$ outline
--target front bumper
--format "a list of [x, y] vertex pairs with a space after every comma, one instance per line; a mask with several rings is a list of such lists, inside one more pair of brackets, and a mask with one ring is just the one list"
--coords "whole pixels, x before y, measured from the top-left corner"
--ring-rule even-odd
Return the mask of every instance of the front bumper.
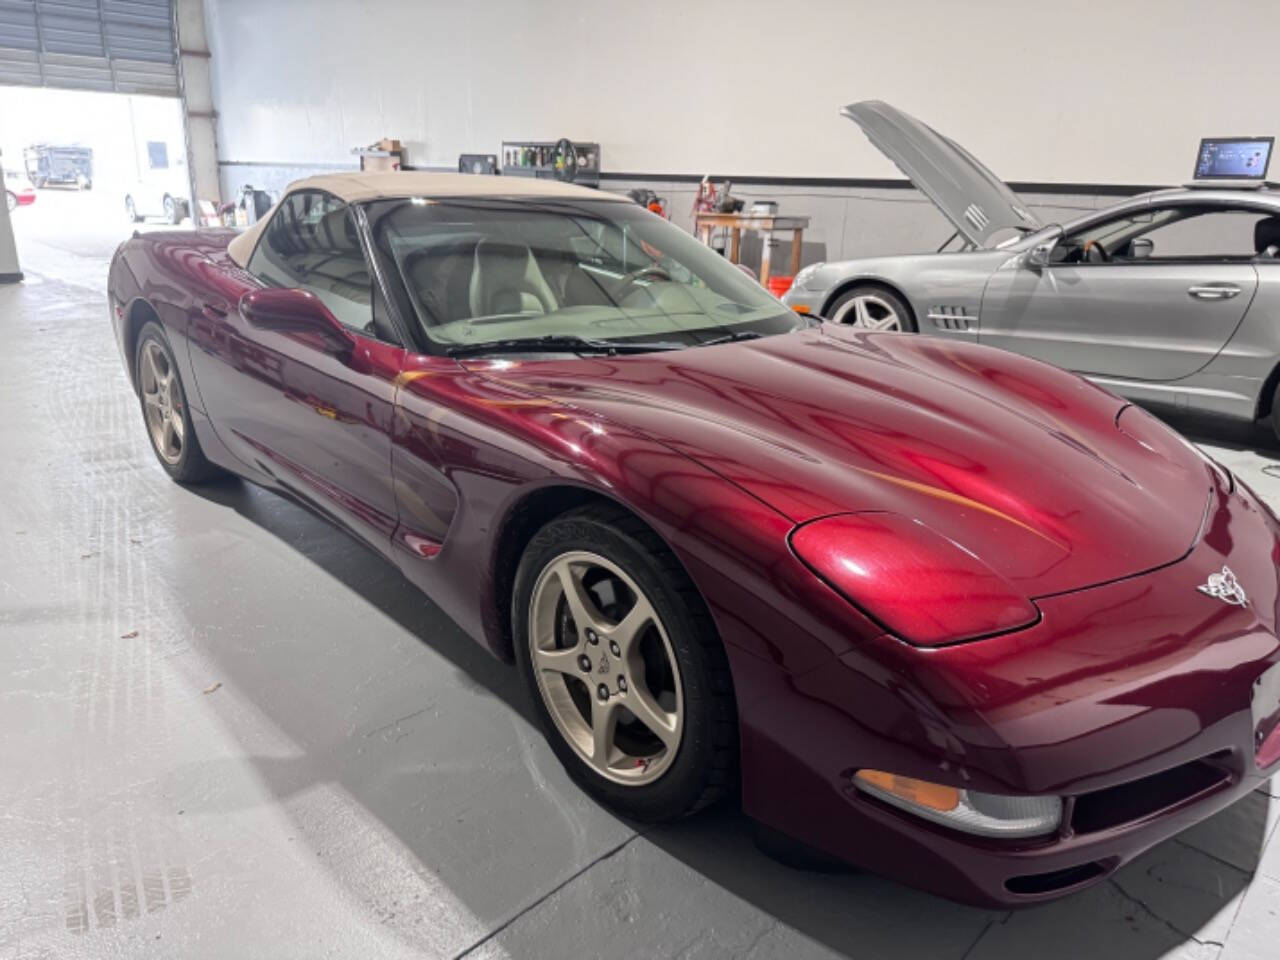
[[798, 290], [792, 287], [781, 299], [785, 306], [803, 314], [816, 317], [820, 316], [826, 297], [826, 292], [807, 289]]
[[[1280, 767], [1280, 643], [1277, 639], [1277, 608], [1280, 603], [1280, 525], [1247, 489], [1217, 490], [1204, 537], [1184, 560], [1155, 571], [1089, 589], [1037, 600], [1044, 618], [1026, 631], [936, 650], [915, 650], [888, 636], [863, 643], [817, 669], [783, 679], [762, 666], [735, 663], [735, 680], [743, 689], [744, 804], [750, 815], [819, 849], [932, 892], [963, 901], [1005, 907], [1051, 899], [1101, 880], [1144, 851], [1242, 798]], [[980, 838], [924, 821], [857, 792], [851, 778], [863, 767], [994, 793], [1059, 795], [1067, 799], [1064, 825], [1054, 836], [1018, 841]], [[1231, 606], [1196, 589], [1228, 564], [1249, 592], [1248, 606]]]

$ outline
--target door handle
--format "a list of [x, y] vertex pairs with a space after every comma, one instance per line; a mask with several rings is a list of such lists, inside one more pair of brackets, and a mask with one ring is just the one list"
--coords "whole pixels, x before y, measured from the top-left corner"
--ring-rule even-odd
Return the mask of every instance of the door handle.
[[1199, 285], [1192, 285], [1187, 292], [1191, 297], [1203, 300], [1225, 300], [1233, 298], [1242, 292], [1240, 287], [1227, 283], [1210, 283]]
[[227, 315], [227, 310], [219, 305], [205, 302], [201, 305], [201, 312], [208, 318], [214, 320], [224, 319]]

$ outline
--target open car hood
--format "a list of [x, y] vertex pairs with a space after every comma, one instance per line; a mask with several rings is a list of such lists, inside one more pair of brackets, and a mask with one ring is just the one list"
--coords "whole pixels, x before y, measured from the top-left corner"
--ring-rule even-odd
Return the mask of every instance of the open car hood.
[[1007, 352], [923, 337], [882, 334], [859, 335], [830, 326], [735, 344], [633, 356], [509, 362], [485, 374], [506, 384], [640, 430], [763, 500], [797, 523], [835, 514], [884, 511], [918, 521], [969, 552], [1033, 598], [1078, 589], [1150, 570], [1183, 558], [1199, 537], [1213, 480], [1211, 469], [1189, 444], [1145, 413], [1071, 374]]
[[841, 113], [859, 125], [872, 143], [891, 160], [941, 211], [970, 243], [980, 248], [987, 248], [1008, 237], [1011, 229], [1037, 231], [1042, 225], [1005, 184], [963, 148], [922, 122], [882, 101], [863, 101], [843, 107]]

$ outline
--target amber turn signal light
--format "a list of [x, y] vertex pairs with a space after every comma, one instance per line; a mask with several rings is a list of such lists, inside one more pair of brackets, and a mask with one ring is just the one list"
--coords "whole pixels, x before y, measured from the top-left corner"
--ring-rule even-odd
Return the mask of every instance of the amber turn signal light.
[[810, 306], [803, 304], [795, 304], [790, 308], [795, 312], [801, 314], [806, 314], [810, 313]]
[[864, 784], [916, 806], [943, 812], [955, 810], [960, 804], [960, 791], [955, 788], [881, 771], [864, 769], [857, 772], [856, 779]]
[[853, 784], [860, 792], [922, 818], [967, 833], [992, 837], [1023, 837], [1048, 835], [1058, 829], [1062, 821], [1063, 806], [1061, 798], [1056, 796], [1019, 796], [991, 794], [939, 784], [878, 770], [860, 769], [853, 776]]

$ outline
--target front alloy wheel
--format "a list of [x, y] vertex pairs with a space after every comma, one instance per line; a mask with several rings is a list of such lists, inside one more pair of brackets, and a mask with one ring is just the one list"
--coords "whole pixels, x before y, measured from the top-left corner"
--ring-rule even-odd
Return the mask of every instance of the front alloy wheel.
[[677, 755], [682, 731], [682, 693], [678, 664], [665, 630], [649, 599], [620, 567], [599, 554], [575, 551], [563, 554], [544, 568], [534, 587], [529, 626], [530, 651], [540, 694], [559, 732], [598, 775], [621, 784], [639, 784], [658, 779]]
[[888, 289], [872, 285], [858, 285], [838, 297], [828, 310], [829, 319], [833, 322], [846, 325], [862, 331], [915, 332], [916, 327], [911, 310], [901, 299]]
[[515, 574], [511, 617], [516, 656], [549, 744], [572, 777], [588, 792], [633, 818], [652, 821], [671, 820], [696, 811], [729, 793], [736, 785], [736, 710], [726, 654], [704, 602], [675, 556], [651, 529], [620, 507], [600, 502], [559, 516], [538, 531], [525, 550]]

